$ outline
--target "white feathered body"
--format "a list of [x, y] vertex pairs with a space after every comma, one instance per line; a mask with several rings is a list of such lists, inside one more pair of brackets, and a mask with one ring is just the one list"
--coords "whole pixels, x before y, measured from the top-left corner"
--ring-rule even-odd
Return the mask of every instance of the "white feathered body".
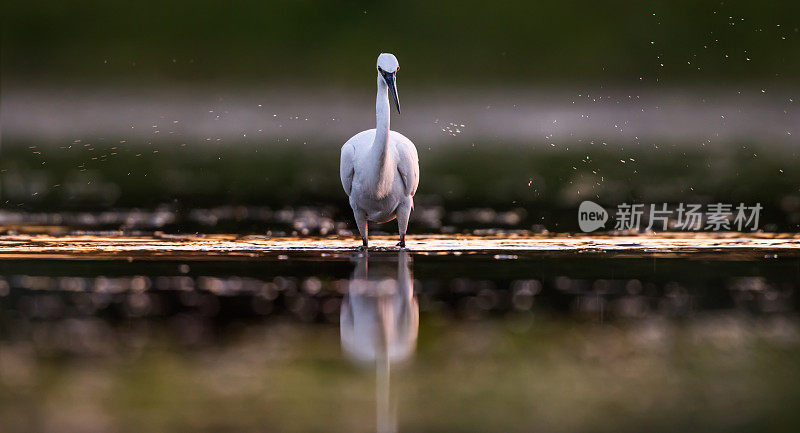
[[417, 151], [414, 145], [408, 138], [390, 129], [390, 92], [399, 114], [399, 103], [396, 86], [396, 75], [399, 65], [395, 56], [387, 53], [381, 53], [376, 64], [376, 128], [360, 132], [348, 140], [341, 149], [340, 173], [341, 183], [349, 199], [357, 226], [363, 242], [362, 248], [368, 248], [369, 221], [384, 223], [397, 218], [400, 241], [396, 246], [405, 247], [405, 237], [415, 194], [419, 181], [419, 168]]
[[398, 207], [402, 205], [413, 206], [413, 198], [419, 182], [419, 168], [417, 151], [413, 143], [406, 137], [396, 131], [389, 131], [388, 142], [385, 150], [374, 146], [376, 129], [371, 129], [360, 132], [348, 140], [342, 147], [340, 171], [342, 185], [349, 198], [350, 204], [354, 211], [364, 213], [369, 221], [381, 223], [393, 220], [396, 216]]

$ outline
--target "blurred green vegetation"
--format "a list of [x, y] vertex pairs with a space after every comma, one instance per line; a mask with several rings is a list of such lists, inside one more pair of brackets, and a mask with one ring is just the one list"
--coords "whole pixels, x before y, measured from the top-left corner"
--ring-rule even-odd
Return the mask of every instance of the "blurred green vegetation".
[[[678, 323], [659, 321], [611, 325], [513, 317], [469, 323], [448, 321], [432, 314], [422, 314], [418, 354], [411, 364], [392, 369], [391, 393], [397, 400], [396, 414], [400, 431], [479, 432], [493, 431], [680, 432], [690, 430], [740, 432], [794, 432], [800, 422], [796, 408], [800, 388], [796, 368], [800, 355], [796, 339], [782, 340], [776, 326], [726, 315]], [[275, 325], [248, 326], [222, 343], [200, 349], [183, 349], [165, 336], [165, 327], [130, 327], [123, 335], [140, 338], [144, 328], [152, 335], [115, 355], [82, 358], [45, 356], [23, 346], [4, 345], [6, 368], [0, 372], [0, 410], [6, 431], [88, 431], [153, 432], [176, 431], [213, 432], [236, 430], [242, 432], [375, 431], [375, 368], [360, 368], [345, 361], [340, 353], [338, 331], [334, 326]]]
[[706, 1], [599, 2], [586, 0], [551, 2], [415, 1], [411, 2], [329, 1], [159, 1], [153, 0], [96, 2], [87, 0], [34, 2], [22, 0], [7, 0], [2, 3], [2, 72], [5, 82], [131, 82], [149, 85], [159, 81], [215, 81], [246, 85], [305, 80], [319, 87], [363, 82], [378, 52], [391, 51], [400, 57], [405, 79], [418, 83], [540, 84], [549, 82], [660, 83], [759, 80], [764, 84], [796, 85], [800, 76], [800, 2], [789, 0], [758, 2], [740, 0]]

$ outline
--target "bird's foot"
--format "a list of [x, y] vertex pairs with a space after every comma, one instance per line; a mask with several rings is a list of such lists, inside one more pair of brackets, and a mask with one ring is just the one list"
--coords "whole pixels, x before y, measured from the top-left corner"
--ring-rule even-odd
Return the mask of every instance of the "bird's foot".
[[362, 251], [364, 251], [368, 250], [368, 241], [366, 238], [362, 238], [362, 246], [361, 246], [358, 248]]
[[406, 244], [404, 239], [400, 239], [402, 240], [396, 244], [396, 246], [402, 248], [406, 248]]

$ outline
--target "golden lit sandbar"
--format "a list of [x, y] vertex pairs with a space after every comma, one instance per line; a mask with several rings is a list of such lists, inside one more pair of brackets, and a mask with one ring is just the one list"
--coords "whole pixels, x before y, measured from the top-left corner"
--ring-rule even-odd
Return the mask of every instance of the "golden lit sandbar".
[[[679, 233], [624, 235], [558, 235], [506, 234], [490, 236], [458, 235], [417, 235], [408, 237], [408, 250], [418, 254], [473, 254], [492, 255], [498, 259], [513, 259], [520, 255], [540, 254], [544, 256], [605, 254], [616, 256], [660, 256], [683, 255], [734, 258], [773, 258], [800, 257], [800, 234], [788, 233], [711, 233], [693, 234]], [[260, 235], [178, 235], [160, 234], [135, 236], [115, 233], [53, 235], [49, 234], [24, 234], [0, 236], [0, 259], [151, 259], [158, 260], [205, 259], [286, 258], [321, 257], [342, 258], [357, 250], [360, 242], [353, 238], [333, 237], [272, 237]], [[370, 251], [395, 251], [396, 236], [376, 236]]]

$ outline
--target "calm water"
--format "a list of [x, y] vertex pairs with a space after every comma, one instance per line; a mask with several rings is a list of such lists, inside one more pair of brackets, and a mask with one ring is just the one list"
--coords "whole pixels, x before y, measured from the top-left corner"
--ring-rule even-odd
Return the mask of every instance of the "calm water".
[[81, 260], [9, 259], [0, 261], [0, 412], [4, 432], [311, 431], [686, 431], [794, 431], [799, 425], [800, 382], [799, 257], [791, 253], [675, 254], [630, 255], [609, 252], [482, 254], [342, 251], [330, 254], [289, 253], [248, 258], [168, 258], [164, 260]]

